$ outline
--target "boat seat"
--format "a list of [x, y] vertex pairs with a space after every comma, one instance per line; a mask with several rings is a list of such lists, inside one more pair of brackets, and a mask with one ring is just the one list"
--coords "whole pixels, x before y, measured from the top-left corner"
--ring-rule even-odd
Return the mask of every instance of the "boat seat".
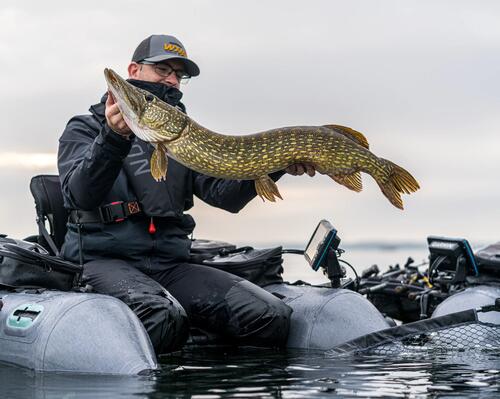
[[[30, 191], [34, 197], [39, 231], [38, 242], [54, 255], [58, 255], [64, 240], [67, 228], [68, 213], [64, 206], [62, 191], [58, 175], [37, 175], [32, 178], [30, 184]], [[49, 227], [47, 230], [46, 223]]]

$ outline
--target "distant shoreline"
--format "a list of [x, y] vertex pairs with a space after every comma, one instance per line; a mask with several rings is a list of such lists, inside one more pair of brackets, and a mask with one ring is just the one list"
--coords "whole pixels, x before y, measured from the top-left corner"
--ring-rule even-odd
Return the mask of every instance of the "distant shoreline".
[[[351, 243], [341, 243], [340, 247], [345, 250], [368, 251], [384, 251], [389, 252], [405, 250], [418, 250], [422, 251], [427, 249], [427, 243], [425, 240], [421, 241], [398, 241], [392, 242], [367, 240], [368, 241], [359, 241]], [[269, 241], [263, 242], [255, 242], [250, 240], [247, 242], [234, 242], [235, 245], [240, 246], [250, 245], [258, 248], [263, 247], [267, 247], [282, 246], [283, 248], [304, 249], [306, 243]], [[475, 250], [491, 243], [479, 242], [475, 242], [471, 241], [470, 244], [474, 250]]]

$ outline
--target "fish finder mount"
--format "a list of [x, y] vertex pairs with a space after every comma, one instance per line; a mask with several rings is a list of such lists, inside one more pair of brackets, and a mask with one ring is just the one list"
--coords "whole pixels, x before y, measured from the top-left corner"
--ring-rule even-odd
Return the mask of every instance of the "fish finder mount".
[[323, 269], [325, 274], [330, 281], [333, 288], [338, 288], [342, 286], [342, 278], [346, 276], [345, 268], [340, 265], [338, 258], [341, 250], [339, 250], [340, 238], [337, 234], [337, 230], [326, 220], [323, 219], [319, 222], [304, 251], [304, 257], [314, 271], [318, 271], [319, 267]]

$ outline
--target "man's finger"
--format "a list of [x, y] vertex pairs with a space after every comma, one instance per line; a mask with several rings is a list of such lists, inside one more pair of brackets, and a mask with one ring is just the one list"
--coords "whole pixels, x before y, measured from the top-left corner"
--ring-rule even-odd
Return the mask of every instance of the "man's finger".
[[110, 106], [112, 104], [116, 104], [115, 98], [114, 97], [111, 91], [108, 90], [108, 95], [106, 103], [107, 105], [109, 101]]
[[315, 169], [313, 165], [309, 164], [305, 164], [306, 172], [310, 177], [313, 177], [315, 174]]
[[303, 164], [297, 164], [296, 167], [296, 174], [300, 176], [304, 174], [305, 173], [305, 169]]
[[288, 174], [299, 176], [303, 175], [305, 173], [312, 177], [315, 175], [316, 171], [314, 165], [306, 163], [296, 163], [298, 164], [293, 164], [287, 167], [285, 170]]
[[112, 115], [108, 118], [113, 125], [118, 125], [122, 123], [125, 124], [125, 123], [121, 115], [122, 114], [117, 113], [117, 114]]
[[107, 96], [105, 105], [106, 109], [107, 109], [113, 105], [114, 103], [108, 91], [108, 96]]
[[122, 113], [121, 112], [117, 104], [116, 103], [111, 105], [107, 108], [107, 111], [108, 115], [116, 115], [120, 113]]

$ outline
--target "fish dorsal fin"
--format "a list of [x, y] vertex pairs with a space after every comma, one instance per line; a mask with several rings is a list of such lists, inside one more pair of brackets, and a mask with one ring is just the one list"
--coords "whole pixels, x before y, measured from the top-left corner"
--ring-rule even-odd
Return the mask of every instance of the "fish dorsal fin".
[[361, 133], [351, 128], [339, 125], [325, 125], [323, 126], [332, 129], [350, 139], [354, 141], [360, 145], [368, 149], [369, 149], [369, 145], [368, 141], [365, 136]]

